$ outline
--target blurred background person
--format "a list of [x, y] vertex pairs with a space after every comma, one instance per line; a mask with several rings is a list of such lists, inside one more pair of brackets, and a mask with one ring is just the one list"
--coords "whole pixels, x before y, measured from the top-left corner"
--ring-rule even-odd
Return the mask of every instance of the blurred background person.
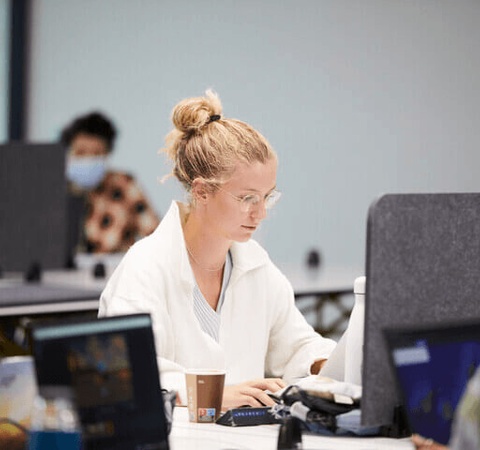
[[69, 203], [68, 208], [69, 220], [68, 243], [69, 253], [67, 266], [73, 267], [74, 254], [79, 253], [123, 253], [138, 239], [151, 233], [159, 223], [159, 217], [152, 207], [133, 176], [127, 173], [109, 170], [108, 165], [108, 158], [113, 150], [117, 132], [111, 120], [99, 112], [91, 112], [75, 119], [65, 127], [61, 133], [61, 142], [67, 150], [66, 173], [69, 191]]

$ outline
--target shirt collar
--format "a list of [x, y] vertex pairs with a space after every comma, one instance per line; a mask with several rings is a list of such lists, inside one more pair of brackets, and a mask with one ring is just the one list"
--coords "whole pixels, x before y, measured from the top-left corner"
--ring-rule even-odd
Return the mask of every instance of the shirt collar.
[[[240, 243], [234, 241], [230, 249], [232, 257], [233, 269], [237, 274], [236, 278], [243, 273], [256, 269], [266, 264], [270, 260], [267, 253], [255, 240], [251, 239], [249, 241]], [[183, 235], [183, 230], [182, 225], [188, 216], [189, 208], [187, 204], [173, 201], [170, 208], [177, 222], [177, 228], [179, 231], [181, 239], [172, 239], [178, 245], [180, 245], [180, 264], [182, 276], [187, 279], [193, 281], [193, 274], [191, 269]]]

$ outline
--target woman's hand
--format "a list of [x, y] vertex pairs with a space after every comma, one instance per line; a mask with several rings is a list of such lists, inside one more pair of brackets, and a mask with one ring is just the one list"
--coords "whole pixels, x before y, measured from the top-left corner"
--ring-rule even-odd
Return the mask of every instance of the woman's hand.
[[414, 443], [415, 447], [416, 450], [448, 450], [448, 447], [445, 446], [438, 443], [437, 443], [431, 439], [427, 439], [417, 434], [413, 434], [415, 435], [412, 435], [412, 442]]
[[313, 375], [318, 375], [323, 367], [327, 361], [327, 359], [316, 360], [311, 366], [310, 371], [310, 373]]
[[229, 386], [225, 386], [223, 396], [222, 409], [226, 410], [243, 406], [259, 407], [266, 406], [273, 406], [275, 402], [271, 399], [265, 391], [268, 390], [273, 393], [287, 386], [282, 379], [276, 378], [268, 378], [249, 381], [240, 384]]

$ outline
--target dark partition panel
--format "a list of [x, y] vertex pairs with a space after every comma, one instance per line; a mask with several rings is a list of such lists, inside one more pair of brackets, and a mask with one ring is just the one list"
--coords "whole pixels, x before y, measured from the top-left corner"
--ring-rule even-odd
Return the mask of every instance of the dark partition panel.
[[386, 195], [378, 199], [370, 208], [367, 227], [365, 336], [364, 343], [362, 421], [368, 425], [390, 424], [393, 419], [394, 406], [399, 402], [382, 332], [384, 327], [434, 323], [480, 317], [480, 193], [454, 194], [406, 194]]
[[32, 263], [39, 263], [43, 269], [64, 267], [66, 260], [66, 233], [67, 229], [66, 208], [65, 150], [57, 144], [37, 144], [13, 143], [0, 146], [0, 268], [4, 271], [27, 271]]

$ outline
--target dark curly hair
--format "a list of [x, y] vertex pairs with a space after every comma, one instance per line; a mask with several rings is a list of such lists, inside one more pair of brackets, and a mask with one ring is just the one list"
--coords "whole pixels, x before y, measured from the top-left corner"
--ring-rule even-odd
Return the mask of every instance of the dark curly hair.
[[111, 121], [105, 116], [99, 112], [95, 111], [76, 118], [62, 130], [60, 140], [64, 146], [68, 147], [78, 134], [83, 133], [95, 136], [104, 139], [107, 143], [107, 148], [108, 152], [112, 151], [117, 132], [115, 127]]

